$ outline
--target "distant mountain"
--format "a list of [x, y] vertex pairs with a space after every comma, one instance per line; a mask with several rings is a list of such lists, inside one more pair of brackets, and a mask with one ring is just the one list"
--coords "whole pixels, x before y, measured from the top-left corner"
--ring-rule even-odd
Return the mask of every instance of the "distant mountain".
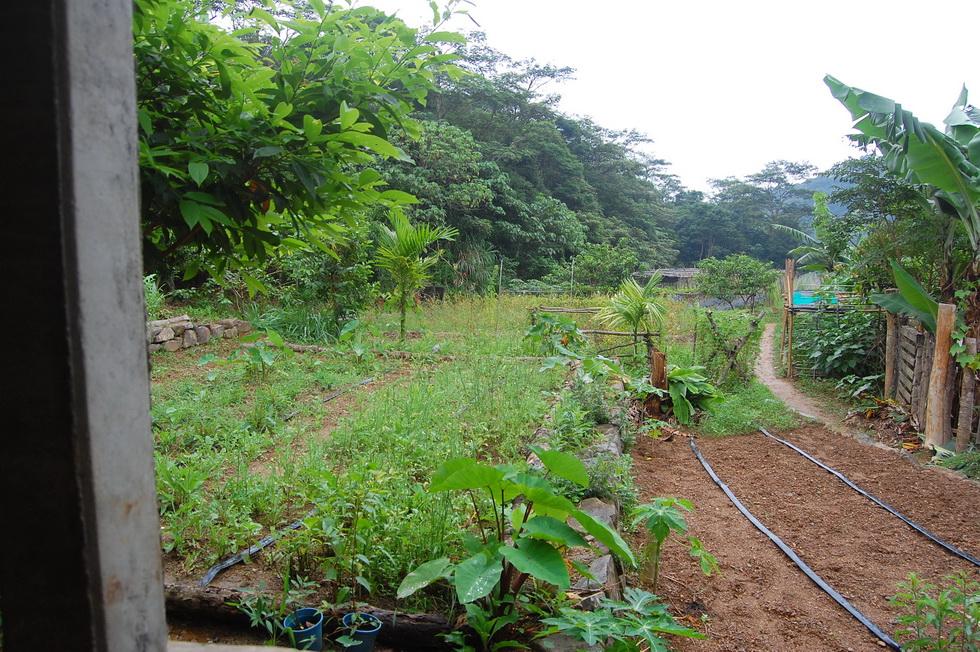
[[[796, 186], [806, 190], [811, 193], [819, 191], [829, 195], [837, 190], [847, 188], [853, 185], [847, 182], [839, 181], [831, 177], [821, 175], [808, 180]], [[827, 206], [833, 215], [844, 215], [847, 211], [846, 207], [839, 204], [832, 203]], [[812, 198], [809, 202], [809, 206], [813, 206]]]

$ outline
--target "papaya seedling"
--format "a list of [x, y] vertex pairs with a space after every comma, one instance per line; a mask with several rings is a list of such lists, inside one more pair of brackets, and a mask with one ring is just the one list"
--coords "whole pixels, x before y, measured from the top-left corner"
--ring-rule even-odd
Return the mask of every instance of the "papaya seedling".
[[[694, 508], [690, 501], [671, 497], [654, 499], [653, 503], [638, 506], [632, 513], [634, 527], [641, 524], [647, 529], [648, 541], [644, 550], [644, 577], [650, 584], [652, 590], [656, 591], [663, 548], [672, 531], [683, 536], [689, 531], [681, 510], [690, 511]], [[702, 543], [696, 537], [688, 536], [691, 556], [699, 561], [702, 571], [707, 575], [719, 570], [715, 558], [704, 550]]]

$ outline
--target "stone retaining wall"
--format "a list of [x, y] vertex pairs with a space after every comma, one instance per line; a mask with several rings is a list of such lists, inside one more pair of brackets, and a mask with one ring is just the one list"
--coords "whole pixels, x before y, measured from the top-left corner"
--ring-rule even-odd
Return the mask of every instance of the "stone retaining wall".
[[[595, 581], [581, 576], [570, 588], [581, 597], [580, 603], [583, 609], [591, 611], [600, 606], [602, 597], [621, 601], [625, 586], [624, 574], [617, 561], [605, 545], [595, 540], [572, 518], [568, 523], [587, 539], [596, 549], [574, 548], [567, 553], [568, 558], [588, 566]], [[618, 423], [598, 424], [595, 429], [600, 435], [600, 439], [580, 456], [587, 463], [600, 455], [620, 456], [626, 454], [624, 443], [620, 434], [620, 424], [627, 418], [625, 406], [618, 404], [611, 407], [612, 420]], [[617, 502], [592, 497], [581, 501], [577, 507], [597, 520], [602, 521], [614, 529], [620, 530], [622, 526], [622, 516], [620, 506]], [[575, 650], [602, 650], [603, 646], [590, 646], [565, 634], [557, 634], [532, 642], [532, 649], [551, 652], [561, 652]], [[547, 423], [535, 432], [534, 444], [545, 449], [550, 448], [550, 438], [555, 432], [548, 428]], [[532, 467], [543, 468], [543, 463], [532, 452], [526, 460]], [[621, 391], [623, 387], [621, 383], [617, 383], [615, 389]]]
[[152, 353], [161, 349], [172, 352], [206, 343], [213, 339], [229, 338], [236, 338], [252, 330], [249, 322], [235, 318], [222, 319], [212, 323], [202, 324], [194, 323], [187, 314], [173, 318], [147, 322], [147, 335], [148, 351]]

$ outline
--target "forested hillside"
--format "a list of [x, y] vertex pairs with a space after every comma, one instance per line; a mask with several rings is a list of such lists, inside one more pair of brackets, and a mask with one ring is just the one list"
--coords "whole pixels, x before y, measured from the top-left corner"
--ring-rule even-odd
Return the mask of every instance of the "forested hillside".
[[692, 265], [703, 258], [741, 252], [779, 263], [796, 243], [793, 237], [773, 230], [776, 223], [798, 228], [810, 213], [812, 192], [797, 185], [816, 174], [815, 168], [804, 163], [776, 161], [750, 177], [715, 180], [712, 196], [684, 189], [683, 182], [669, 172], [669, 163], [648, 153], [656, 147], [650, 138], [637, 132], [608, 130], [589, 118], [565, 115], [556, 108], [562, 82], [575, 71], [532, 61], [516, 61], [486, 45], [481, 34], [471, 34], [458, 65], [468, 73], [456, 81], [446, 79], [415, 114], [422, 126], [419, 140], [404, 139], [399, 143], [411, 156], [413, 162], [389, 161], [385, 175], [392, 187], [414, 194], [421, 202], [410, 211], [421, 220], [458, 227], [462, 236], [453, 248], [463, 261], [503, 258], [519, 278], [538, 278], [565, 268], [570, 260], [583, 253], [596, 254], [596, 245], [613, 246], [639, 268]]
[[625, 274], [646, 268], [695, 265], [700, 259], [743, 253], [779, 264], [797, 240], [773, 226], [806, 227], [812, 192], [799, 186], [817, 172], [809, 164], [774, 160], [752, 176], [714, 180], [710, 195], [688, 189], [656, 155], [656, 135], [606, 128], [587, 117], [568, 115], [557, 109], [562, 83], [574, 75], [574, 70], [532, 60], [516, 61], [489, 46], [480, 32], [462, 36], [441, 27], [453, 14], [449, 8], [429, 28], [416, 29], [369, 7], [341, 10], [315, 2], [271, 5], [254, 1], [198, 3], [162, 0], [138, 3], [135, 27], [147, 272], [170, 285], [226, 278], [231, 271], [254, 292], [284, 273], [301, 290], [323, 298], [348, 294], [377, 278], [370, 265], [378, 237], [393, 213], [404, 213], [411, 221], [457, 230], [433, 272], [436, 283], [479, 293], [492, 286], [502, 262], [506, 279], [565, 283], [577, 264], [576, 280], [593, 287], [613, 287]]

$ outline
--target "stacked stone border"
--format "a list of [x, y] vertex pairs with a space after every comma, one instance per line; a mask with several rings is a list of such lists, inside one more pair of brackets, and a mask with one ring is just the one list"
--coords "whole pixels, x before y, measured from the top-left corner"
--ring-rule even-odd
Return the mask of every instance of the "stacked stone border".
[[[577, 521], [570, 519], [569, 524], [587, 539], [596, 549], [580, 547], [570, 549], [567, 558], [587, 565], [595, 581], [582, 577], [572, 584], [572, 590], [583, 596], [580, 602], [582, 608], [591, 611], [600, 606], [602, 597], [621, 601], [625, 584], [625, 575], [620, 565], [606, 546], [586, 533]], [[580, 455], [585, 463], [604, 454], [618, 457], [625, 454], [625, 446], [620, 432], [627, 418], [627, 406], [617, 403], [609, 408], [612, 422], [593, 426], [601, 437]], [[621, 531], [622, 518], [621, 507], [618, 502], [589, 497], [577, 504], [580, 510], [616, 529]], [[589, 646], [564, 634], [557, 634], [532, 642], [533, 649], [551, 652], [579, 650], [602, 650], [603, 646]], [[546, 423], [535, 431], [534, 445], [549, 450], [551, 437], [555, 432], [548, 428]], [[574, 360], [570, 377], [565, 388], [571, 387], [575, 377], [581, 370], [581, 363]], [[528, 464], [543, 470], [543, 462], [532, 452], [527, 458]], [[623, 384], [616, 380], [610, 388], [619, 393], [624, 390]]]
[[235, 318], [228, 318], [204, 324], [193, 322], [189, 316], [182, 315], [172, 318], [147, 322], [147, 343], [149, 353], [161, 350], [172, 352], [206, 343], [213, 339], [231, 339], [250, 332], [252, 328], [249, 322]]

